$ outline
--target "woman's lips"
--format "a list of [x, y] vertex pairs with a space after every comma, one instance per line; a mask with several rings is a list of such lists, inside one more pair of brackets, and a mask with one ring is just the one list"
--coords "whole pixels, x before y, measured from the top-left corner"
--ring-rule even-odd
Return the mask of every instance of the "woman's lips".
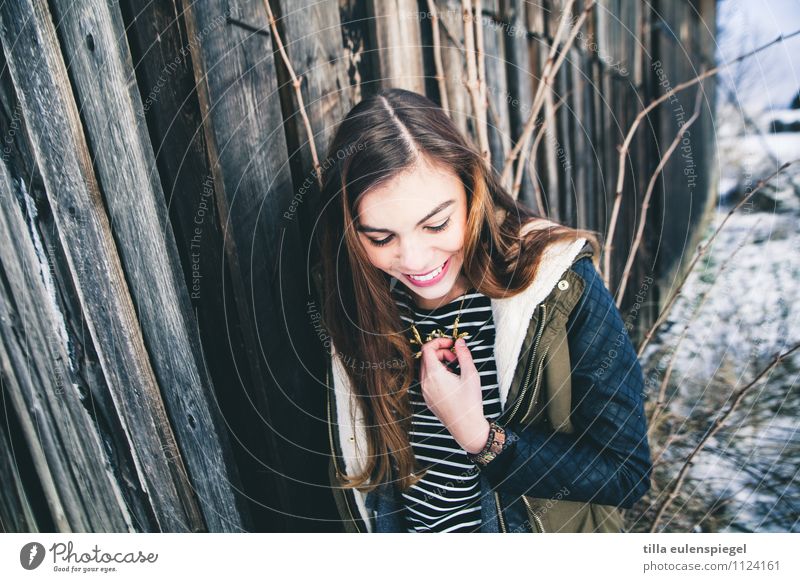
[[433, 285], [437, 283], [444, 277], [448, 270], [450, 259], [449, 257], [443, 265], [439, 274], [432, 278], [428, 280], [421, 281], [413, 278], [407, 274], [403, 274], [409, 282], [418, 287], [425, 287]]

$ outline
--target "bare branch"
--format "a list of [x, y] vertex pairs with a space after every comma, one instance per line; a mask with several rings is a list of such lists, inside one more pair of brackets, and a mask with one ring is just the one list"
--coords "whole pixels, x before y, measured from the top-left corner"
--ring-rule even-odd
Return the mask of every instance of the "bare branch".
[[656, 107], [677, 93], [704, 80], [716, 74], [723, 69], [758, 53], [777, 43], [782, 42], [800, 34], [800, 29], [788, 35], [780, 35], [772, 41], [745, 54], [741, 55], [730, 61], [712, 68], [689, 80], [676, 86], [644, 108], [635, 118], [629, 130], [623, 143], [619, 148], [618, 174], [614, 205], [612, 209], [611, 217], [607, 231], [604, 253], [603, 279], [607, 287], [611, 284], [609, 279], [613, 241], [619, 209], [621, 204], [625, 173], [625, 159], [638, 126], [647, 115]]
[[[735, 256], [744, 247], [744, 241], [724, 260], [712, 283], [704, 293], [699, 303], [695, 307], [672, 351], [672, 355], [663, 379], [660, 385], [657, 399], [652, 414], [650, 415], [648, 433], [649, 439], [652, 441], [657, 430], [659, 418], [666, 406], [666, 389], [669, 383], [676, 358], [681, 344], [685, 338], [692, 324], [697, 318], [706, 302], [711, 296], [714, 288], [724, 272]], [[755, 226], [750, 229], [751, 234]]]
[[456, 37], [450, 29], [445, 19], [439, 18], [439, 24], [444, 31], [448, 38], [459, 51], [463, 53], [465, 50], [463, 43]]
[[780, 167], [777, 171], [765, 178], [760, 180], [752, 191], [748, 194], [735, 206], [730, 210], [710, 238], [703, 244], [699, 245], [697, 250], [684, 275], [680, 283], [641, 342], [638, 351], [639, 358], [652, 338], [655, 332], [663, 323], [677, 298], [680, 294], [690, 274], [699, 260], [706, 252], [726, 224], [730, 217], [754, 195], [758, 192], [768, 183], [788, 167], [800, 161], [800, 159], [787, 162]]
[[681, 127], [673, 141], [665, 152], [650, 179], [643, 200], [636, 235], [625, 265], [616, 300], [617, 309], [621, 305], [636, 255], [643, 237], [651, 197], [657, 181], [663, 169], [680, 143], [684, 135], [695, 121], [699, 118], [701, 110], [703, 90], [701, 85], [697, 92], [693, 114]]
[[274, 39], [290, 76], [295, 93], [298, 105], [298, 109], [303, 122], [304, 127], [307, 133], [314, 171], [320, 189], [323, 187], [321, 167], [316, 149], [313, 132], [309, 119], [306, 113], [301, 89], [302, 77], [298, 77], [295, 73], [290, 60], [283, 43], [278, 33], [276, 21], [268, 0], [263, 0]]
[[[482, 89], [482, 80], [479, 76], [478, 67], [476, 63], [475, 32], [475, 26], [481, 27], [481, 22], [476, 23], [476, 15], [474, 14], [471, 0], [462, 0], [462, 16], [464, 21], [465, 55], [467, 66], [467, 77], [466, 84], [473, 106], [473, 116], [481, 153], [485, 161], [490, 163], [490, 153], [486, 117], [486, 108], [484, 95], [485, 89]], [[482, 44], [482, 32], [480, 41]]]
[[703, 449], [709, 441], [722, 427], [744, 398], [758, 382], [762, 378], [796, 350], [800, 348], [799, 342], [787, 351], [774, 357], [771, 363], [758, 373], [752, 381], [732, 394], [732, 400], [727, 410], [717, 417], [710, 428], [703, 436], [689, 455], [673, 484], [670, 492], [666, 499], [659, 506], [650, 529], [650, 533], [655, 533], [662, 516], [679, 494], [694, 459]]
[[440, 32], [440, 21], [437, 10], [435, 0], [427, 0], [428, 7], [431, 17], [434, 61], [442, 109], [449, 115], [449, 103], [442, 59]]
[[[514, 183], [510, 180], [514, 162], [522, 152], [527, 153], [530, 141], [539, 113], [544, 102], [545, 91], [549, 89], [557, 73], [589, 12], [595, 5], [595, 0], [589, 0], [585, 8], [570, 31], [568, 38], [563, 47], [559, 47], [561, 39], [571, 20], [571, 11], [575, 0], [570, 0], [565, 8], [552, 42], [549, 52], [534, 99], [531, 113], [515, 146], [505, 160], [501, 176], [502, 181], [511, 191], [515, 198], [517, 193], [513, 191]], [[518, 162], [524, 166], [524, 160]]]

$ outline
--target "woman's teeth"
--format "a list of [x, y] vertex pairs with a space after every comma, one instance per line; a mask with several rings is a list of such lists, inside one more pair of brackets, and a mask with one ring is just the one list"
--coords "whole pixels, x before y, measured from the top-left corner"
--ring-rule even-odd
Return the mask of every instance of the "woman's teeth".
[[418, 276], [407, 274], [412, 279], [418, 281], [425, 281], [430, 280], [434, 278], [440, 274], [444, 266], [444, 263], [438, 267], [438, 268], [426, 275], [422, 276]]

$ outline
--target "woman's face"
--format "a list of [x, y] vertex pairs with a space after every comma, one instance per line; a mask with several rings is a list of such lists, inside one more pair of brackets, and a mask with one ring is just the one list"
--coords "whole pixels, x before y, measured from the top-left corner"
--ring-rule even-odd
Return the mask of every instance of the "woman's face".
[[422, 161], [416, 168], [396, 176], [389, 181], [371, 190], [360, 199], [356, 227], [371, 264], [396, 278], [409, 289], [419, 306], [426, 309], [432, 309], [454, 299], [467, 290], [466, 279], [462, 274], [463, 252], [466, 230], [467, 208], [466, 192], [458, 176], [451, 171]]

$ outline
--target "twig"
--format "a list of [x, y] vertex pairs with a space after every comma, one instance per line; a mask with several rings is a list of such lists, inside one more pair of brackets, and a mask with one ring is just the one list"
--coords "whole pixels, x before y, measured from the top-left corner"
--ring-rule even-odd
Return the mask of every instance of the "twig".
[[[538, 147], [544, 135], [547, 124], [547, 119], [543, 118], [541, 125], [540, 125], [531, 148], [528, 165], [529, 171], [534, 188], [534, 194], [538, 209], [541, 215], [545, 217], [545, 207], [543, 194], [538, 180], [535, 178], [536, 174], [536, 160], [538, 156]], [[572, 90], [568, 90], [565, 94], [553, 107], [553, 115], [555, 116], [560, 108], [566, 101]]]
[[485, 66], [485, 52], [482, 7], [482, 0], [475, 0], [474, 9], [475, 20], [474, 21], [476, 35], [478, 75], [478, 84], [480, 104], [483, 109], [481, 113], [481, 119], [483, 124], [486, 137], [486, 151], [485, 158], [488, 166], [491, 161], [491, 150], [489, 146], [487, 115], [488, 106], [487, 91], [487, 80]]
[[448, 38], [459, 51], [459, 52], [463, 53], [465, 49], [463, 43], [451, 32], [450, 28], [445, 19], [439, 17], [439, 24], [445, 33]]
[[438, 11], [436, 5], [435, 0], [427, 0], [428, 9], [431, 16], [434, 61], [442, 109], [449, 115], [449, 103], [442, 59]]
[[732, 394], [732, 401], [727, 410], [717, 417], [711, 427], [700, 440], [688, 457], [673, 484], [670, 492], [666, 499], [659, 506], [650, 529], [650, 533], [655, 533], [662, 516], [671, 504], [677, 497], [685, 480], [694, 459], [703, 449], [711, 438], [717, 433], [756, 383], [796, 350], [800, 348], [799, 342], [787, 351], [774, 357], [771, 363], [758, 373], [752, 381]]
[[505, 160], [501, 176], [502, 182], [509, 187], [515, 197], [517, 193], [514, 189], [514, 184], [519, 181], [520, 166], [524, 167], [525, 163], [524, 159], [520, 160], [514, 181], [510, 180], [514, 162], [521, 154], [526, 155], [539, 112], [544, 102], [545, 92], [550, 86], [566, 56], [590, 10], [595, 6], [595, 0], [589, 0], [586, 6], [570, 31], [569, 35], [563, 46], [559, 48], [560, 42], [569, 21], [574, 0], [570, 0], [566, 6], [555, 35], [542, 72], [541, 79], [534, 97], [532, 111], [515, 146]]
[[278, 33], [276, 21], [268, 0], [263, 0], [274, 39], [290, 76], [298, 104], [298, 108], [307, 134], [314, 170], [320, 190], [323, 186], [321, 167], [318, 157], [314, 139], [313, 131], [308, 117], [306, 113], [301, 90], [302, 78], [296, 75], [282, 41]]
[[[665, 455], [670, 446], [671, 446], [675, 443], [681, 443], [687, 440], [689, 436], [688, 434], [681, 434], [674, 430], [673, 430], [668, 434], [663, 446], [657, 451], [653, 450], [653, 458], [652, 465], [654, 469], [659, 466], [666, 464], [668, 460]], [[684, 417], [683, 422], [687, 421]]]
[[680, 143], [684, 134], [699, 117], [701, 110], [703, 90], [701, 85], [698, 89], [696, 97], [694, 111], [692, 115], [681, 127], [673, 141], [665, 152], [650, 179], [643, 200], [636, 235], [625, 265], [616, 300], [618, 310], [621, 304], [635, 259], [637, 251], [641, 243], [645, 229], [650, 200], [657, 181], [663, 169]]
[[654, 323], [648, 331], [640, 344], [637, 355], [640, 357], [656, 331], [666, 319], [669, 312], [677, 298], [680, 294], [687, 280], [689, 275], [698, 261], [702, 257], [724, 227], [732, 215], [754, 195], [781, 172], [790, 166], [800, 161], [800, 159], [796, 159], [785, 163], [774, 173], [763, 179], [759, 180], [754, 189], [748, 194], [735, 206], [729, 211], [709, 239], [705, 243], [700, 244], [680, 283], [671, 297], [662, 310]]
[[610, 274], [611, 256], [613, 248], [613, 241], [619, 209], [621, 204], [625, 173], [625, 159], [637, 128], [647, 114], [660, 104], [680, 91], [698, 83], [707, 78], [717, 74], [720, 70], [756, 54], [777, 43], [788, 39], [800, 34], [800, 29], [786, 36], [780, 35], [772, 41], [730, 61], [707, 70], [694, 78], [678, 85], [656, 99], [643, 109], [635, 118], [622, 144], [619, 148], [618, 174], [615, 198], [603, 253], [604, 257], [603, 276], [607, 288], [610, 284]]
[[[464, 23], [465, 55], [467, 66], [467, 76], [466, 85], [472, 102], [476, 131], [482, 156], [489, 164], [490, 156], [486, 118], [486, 112], [485, 99], [482, 99], [484, 92], [476, 60], [475, 35], [474, 27], [476, 26], [471, 0], [462, 0], [462, 15]], [[478, 27], [482, 25], [477, 22]]]
[[[505, 160], [501, 176], [502, 183], [511, 190], [513, 186], [511, 179], [511, 173], [514, 162], [523, 150], [527, 149], [530, 137], [535, 127], [538, 116], [544, 100], [544, 94], [552, 79], [551, 73], [554, 69], [557, 73], [556, 60], [556, 54], [563, 35], [569, 21], [574, 0], [569, 0], [565, 8], [550, 47], [547, 59], [543, 68], [540, 81], [533, 99], [532, 111], [528, 118], [521, 134], [516, 144]], [[588, 10], [594, 3], [592, 0], [587, 7]]]

